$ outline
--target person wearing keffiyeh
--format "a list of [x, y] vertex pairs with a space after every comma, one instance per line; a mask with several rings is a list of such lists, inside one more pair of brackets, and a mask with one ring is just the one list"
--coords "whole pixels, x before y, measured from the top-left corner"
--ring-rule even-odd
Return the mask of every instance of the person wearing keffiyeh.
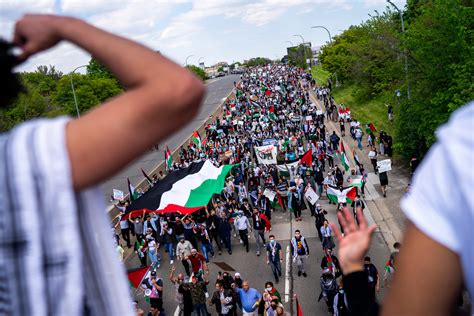
[[[161, 55], [139, 44], [101, 30], [78, 19], [49, 15], [26, 15], [15, 24], [13, 42], [9, 44], [0, 40], [0, 107], [8, 107], [22, 89], [17, 76], [13, 74], [13, 67], [39, 52], [46, 50], [63, 41], [77, 45], [105, 65], [121, 83], [125, 92], [75, 119], [64, 117], [52, 119], [39, 119], [21, 124], [0, 136], [0, 242], [0, 314], [5, 315], [59, 316], [96, 315], [134, 315], [125, 272], [116, 255], [103, 200], [103, 195], [97, 186], [153, 146], [168, 137], [197, 114], [204, 92], [204, 85], [189, 72]], [[128, 146], [118, 146], [110, 139], [119, 139]], [[15, 46], [19, 54], [12, 53]]]

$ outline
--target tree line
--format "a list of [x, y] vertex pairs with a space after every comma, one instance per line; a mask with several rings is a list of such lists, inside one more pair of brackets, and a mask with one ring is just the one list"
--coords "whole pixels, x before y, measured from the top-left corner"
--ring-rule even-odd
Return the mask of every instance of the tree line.
[[[385, 12], [373, 16], [368, 20], [356, 26], [352, 26], [334, 38], [332, 43], [325, 45], [322, 49], [320, 59], [323, 69], [335, 74], [343, 85], [354, 85], [356, 100], [363, 102], [374, 98], [384, 93], [394, 93], [400, 101], [393, 105], [399, 107], [395, 118], [396, 130], [394, 149], [405, 158], [415, 156], [422, 157], [435, 141], [435, 129], [441, 124], [447, 121], [452, 112], [474, 98], [473, 82], [474, 62], [473, 30], [474, 18], [473, 5], [471, 1], [454, 0], [449, 1], [437, 0], [409, 0], [402, 12], [406, 32], [402, 32], [400, 14], [388, 7]], [[407, 87], [410, 87], [410, 98], [407, 97]]]

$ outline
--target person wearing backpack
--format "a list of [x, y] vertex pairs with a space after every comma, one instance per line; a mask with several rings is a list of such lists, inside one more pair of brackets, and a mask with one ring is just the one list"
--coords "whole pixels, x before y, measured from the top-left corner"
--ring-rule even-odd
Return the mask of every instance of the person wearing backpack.
[[329, 313], [334, 314], [334, 308], [333, 306], [335, 297], [338, 292], [338, 288], [339, 288], [332, 272], [328, 268], [323, 271], [320, 281], [321, 292], [318, 298], [318, 303], [323, 297], [327, 305]]

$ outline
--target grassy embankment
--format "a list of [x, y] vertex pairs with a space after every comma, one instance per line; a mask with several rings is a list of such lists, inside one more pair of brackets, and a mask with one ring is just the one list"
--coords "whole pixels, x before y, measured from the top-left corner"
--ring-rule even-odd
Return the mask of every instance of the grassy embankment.
[[[336, 89], [334, 86], [332, 94], [338, 104], [343, 104], [351, 109], [351, 116], [364, 124], [372, 122], [379, 132], [382, 129], [390, 134], [395, 140], [395, 123], [389, 123], [387, 115], [387, 108], [390, 102], [394, 107], [394, 116], [396, 120], [398, 109], [395, 105], [392, 93], [385, 93], [368, 100], [362, 100], [357, 97], [357, 87], [353, 85], [342, 85]], [[328, 71], [323, 70], [321, 66], [314, 66], [312, 69], [312, 75], [318, 85], [325, 85], [330, 75]]]

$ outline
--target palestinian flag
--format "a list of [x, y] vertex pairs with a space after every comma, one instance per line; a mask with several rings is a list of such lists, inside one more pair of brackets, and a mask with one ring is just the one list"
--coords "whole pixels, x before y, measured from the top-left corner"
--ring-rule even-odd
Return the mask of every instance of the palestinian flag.
[[270, 120], [275, 121], [277, 120], [275, 119], [277, 119], [275, 114], [274, 111], [274, 107], [272, 104], [269, 108], [268, 115]]
[[166, 171], [172, 170], [171, 169], [173, 162], [172, 156], [170, 151], [168, 147], [169, 146], [166, 146], [165, 155], [165, 161]]
[[141, 268], [133, 269], [127, 271], [127, 275], [130, 283], [130, 286], [134, 288], [139, 288], [141, 284], [147, 275], [150, 267], [143, 267]]
[[312, 149], [309, 149], [303, 156], [300, 160], [301, 165], [302, 164], [304, 164], [308, 167], [311, 167], [312, 165]]
[[371, 133], [369, 132], [376, 132], [377, 130], [374, 125], [373, 123], [370, 123], [366, 124], [366, 133], [369, 134]]
[[289, 177], [290, 176], [289, 169], [290, 171], [293, 167], [296, 170], [298, 167], [300, 163], [300, 161], [295, 161], [295, 162], [278, 165], [276, 165], [276, 167], [280, 175], [285, 177]]
[[130, 206], [127, 208], [127, 212], [143, 209], [156, 210], [160, 213], [175, 212], [179, 212], [183, 214], [189, 214], [202, 208], [207, 205], [213, 194], [220, 194], [224, 186], [226, 176], [234, 165], [225, 165], [218, 168], [213, 165], [210, 161], [206, 160], [198, 163], [193, 163], [187, 168], [175, 171], [169, 174], [138, 199], [132, 202]]
[[145, 171], [141, 168], [142, 173], [146, 179], [150, 186], [151, 185], [153, 184], [152, 180]]
[[346, 172], [347, 171], [350, 169], [349, 162], [345, 153], [344, 146], [341, 140], [340, 143], [339, 148], [340, 156], [341, 164], [342, 164]]
[[363, 184], [363, 177], [359, 175], [355, 175], [357, 176], [351, 176], [348, 180], [350, 186], [355, 187], [361, 188]]
[[198, 132], [199, 131], [194, 131], [191, 137], [191, 140], [196, 144], [199, 149], [202, 147], [202, 144], [200, 136]]
[[129, 192], [130, 200], [133, 201], [139, 198], [139, 195], [135, 188], [131, 183], [128, 177], [127, 178]]
[[360, 161], [355, 149], [355, 147], [352, 151], [353, 157], [355, 162], [357, 166], [360, 166]]
[[327, 189], [327, 195], [329, 200], [334, 203], [351, 203], [355, 200], [357, 193], [357, 188], [355, 187], [344, 188], [341, 190], [335, 187], [329, 185]]
[[303, 314], [301, 306], [299, 303], [299, 301], [297, 297], [296, 298], [296, 304], [297, 314], [295, 315], [299, 316], [303, 316]]

